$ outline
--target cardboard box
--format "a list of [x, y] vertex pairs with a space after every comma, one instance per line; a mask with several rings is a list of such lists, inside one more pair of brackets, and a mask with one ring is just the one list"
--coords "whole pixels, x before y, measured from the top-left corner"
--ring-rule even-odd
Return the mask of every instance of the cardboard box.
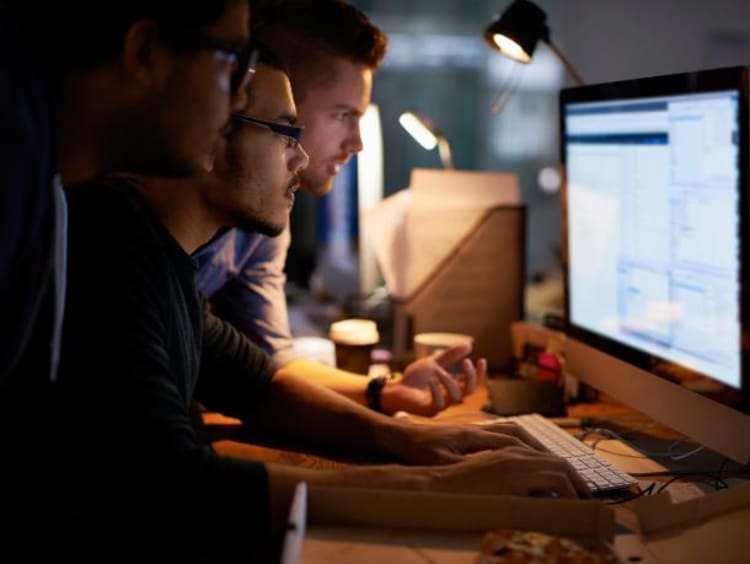
[[397, 359], [407, 359], [413, 353], [412, 340], [415, 334], [425, 332], [448, 332], [469, 334], [475, 338], [473, 358], [486, 357], [491, 368], [504, 368], [511, 358], [510, 324], [524, 316], [525, 252], [525, 207], [521, 202], [517, 176], [509, 173], [422, 169], [412, 171], [409, 188], [386, 199], [363, 218], [363, 232], [370, 240], [394, 304], [393, 352]]
[[640, 498], [633, 503], [641, 533], [620, 540], [618, 551], [623, 557], [638, 557], [643, 564], [704, 564], [709, 561], [724, 564], [742, 564], [750, 562], [750, 484], [733, 487], [683, 502], [674, 503], [668, 493]]
[[532, 530], [574, 538], [586, 544], [607, 545], [613, 541], [615, 526], [614, 513], [608, 506], [592, 500], [550, 500], [508, 496], [464, 495], [443, 493], [386, 491], [345, 488], [310, 487], [307, 508], [306, 534], [298, 562], [307, 563], [333, 563], [432, 562], [440, 564], [471, 563], [476, 560], [482, 538], [487, 531], [500, 528]]
[[431, 276], [404, 299], [394, 298], [394, 338], [393, 349], [395, 357], [408, 356], [412, 351], [413, 335], [425, 332], [453, 332], [474, 336], [473, 358], [485, 357], [491, 369], [502, 370], [512, 361], [511, 324], [524, 316], [525, 246], [525, 209], [521, 206], [499, 206], [486, 211], [481, 219], [443, 262], [435, 266]]

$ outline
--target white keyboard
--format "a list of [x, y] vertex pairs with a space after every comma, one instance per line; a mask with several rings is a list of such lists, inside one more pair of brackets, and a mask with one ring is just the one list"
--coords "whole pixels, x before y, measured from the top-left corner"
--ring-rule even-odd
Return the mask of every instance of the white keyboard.
[[508, 421], [513, 422], [525, 429], [545, 446], [549, 451], [566, 459], [586, 482], [593, 493], [624, 489], [637, 484], [637, 480], [632, 476], [620, 470], [595, 452], [592, 448], [577, 439], [552, 422], [541, 415], [534, 413], [500, 418], [500, 421]]

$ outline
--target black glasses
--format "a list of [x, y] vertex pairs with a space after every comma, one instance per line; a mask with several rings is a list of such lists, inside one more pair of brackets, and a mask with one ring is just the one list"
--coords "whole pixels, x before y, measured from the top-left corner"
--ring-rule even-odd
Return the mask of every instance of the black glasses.
[[167, 38], [168, 42], [177, 47], [191, 49], [204, 49], [213, 51], [223, 64], [232, 65], [230, 81], [231, 92], [235, 93], [242, 87], [246, 87], [254, 74], [259, 52], [250, 41], [239, 47], [235, 42], [220, 39], [204, 34], [196, 34], [194, 35], [172, 35]]
[[300, 142], [304, 127], [285, 124], [269, 121], [235, 112], [231, 114], [233, 118], [240, 121], [253, 124], [257, 126], [265, 128], [286, 138], [288, 147], [294, 149], [298, 147]]

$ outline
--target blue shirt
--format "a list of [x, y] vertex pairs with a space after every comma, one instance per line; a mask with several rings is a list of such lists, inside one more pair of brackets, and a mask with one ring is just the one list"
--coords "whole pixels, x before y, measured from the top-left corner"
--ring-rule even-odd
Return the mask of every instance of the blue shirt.
[[198, 264], [196, 280], [199, 289], [210, 300], [212, 312], [229, 322], [262, 348], [271, 356], [273, 365], [277, 369], [302, 356], [293, 349], [294, 342], [291, 334], [284, 288], [286, 280], [284, 269], [287, 253], [291, 240], [291, 235], [288, 227], [280, 236], [274, 237], [232, 229], [200, 248], [192, 257]]

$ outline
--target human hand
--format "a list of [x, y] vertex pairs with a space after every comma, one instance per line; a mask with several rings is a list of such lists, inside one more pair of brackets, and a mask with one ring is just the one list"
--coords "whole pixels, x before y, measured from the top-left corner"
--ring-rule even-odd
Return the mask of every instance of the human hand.
[[591, 492], [585, 482], [568, 462], [554, 454], [525, 447], [513, 446], [465, 458], [462, 462], [451, 465], [435, 467], [425, 471], [429, 473], [431, 481], [430, 487], [434, 490], [451, 492], [533, 496], [539, 491], [554, 492], [556, 497], [567, 498], [591, 498]]
[[466, 456], [485, 451], [502, 449], [508, 447], [521, 447], [542, 452], [548, 451], [525, 430], [513, 423], [495, 423], [488, 425], [437, 425], [400, 422], [390, 427], [390, 433], [384, 437], [382, 444], [385, 451], [412, 465], [427, 465], [450, 464], [462, 461]]
[[[487, 364], [485, 359], [481, 359], [475, 364], [467, 357], [472, 349], [471, 344], [458, 344], [432, 355], [418, 359], [407, 366], [401, 381], [386, 387], [383, 398], [383, 405], [387, 413], [393, 413], [400, 410], [419, 415], [432, 416], [452, 404], [460, 403], [464, 396], [474, 391], [478, 382], [486, 376]], [[462, 374], [450, 374], [445, 368], [461, 361]]]

